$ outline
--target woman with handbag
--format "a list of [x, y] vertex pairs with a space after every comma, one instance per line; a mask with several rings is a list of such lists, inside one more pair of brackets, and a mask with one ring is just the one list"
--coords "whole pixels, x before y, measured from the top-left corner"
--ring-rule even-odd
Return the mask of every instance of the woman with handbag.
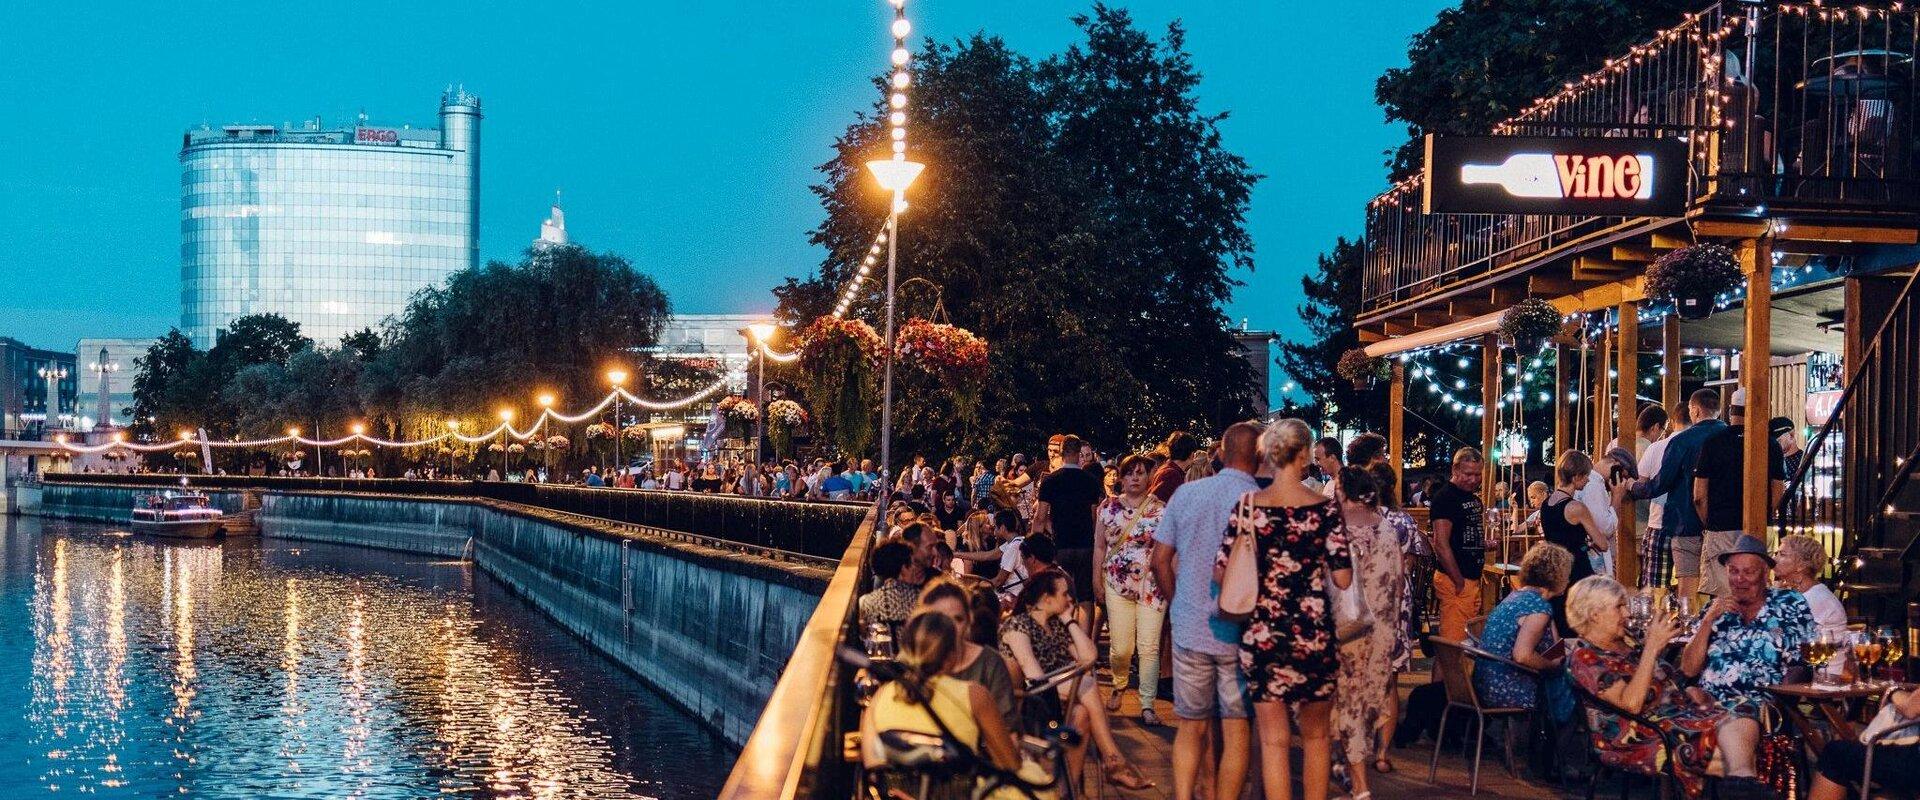
[[1399, 535], [1380, 507], [1380, 492], [1368, 468], [1347, 465], [1338, 474], [1336, 496], [1353, 567], [1354, 588], [1370, 614], [1377, 622], [1362, 636], [1341, 643], [1339, 654], [1338, 692], [1333, 711], [1334, 752], [1343, 758], [1352, 800], [1365, 800], [1373, 795], [1368, 788], [1366, 764], [1380, 741], [1380, 731], [1388, 724], [1398, 700], [1393, 691], [1393, 660], [1404, 580], [1404, 570]]
[[1128, 685], [1134, 654], [1139, 653], [1141, 724], [1155, 727], [1161, 724], [1154, 707], [1158, 687], [1161, 636], [1166, 613], [1166, 600], [1155, 584], [1150, 567], [1154, 538], [1165, 505], [1147, 490], [1153, 463], [1145, 456], [1135, 454], [1122, 459], [1117, 468], [1120, 493], [1102, 501], [1094, 513], [1099, 529], [1094, 541], [1094, 563], [1100, 565], [1104, 578], [1100, 581], [1109, 629], [1112, 688], [1106, 710], [1116, 713]]
[[1240, 662], [1255, 710], [1265, 799], [1287, 800], [1291, 797], [1290, 724], [1297, 723], [1303, 740], [1303, 780], [1305, 800], [1326, 800], [1331, 769], [1330, 716], [1339, 665], [1334, 607], [1350, 609], [1350, 630], [1371, 626], [1351, 587], [1353, 570], [1337, 504], [1303, 484], [1313, 437], [1305, 422], [1291, 418], [1274, 421], [1260, 437], [1260, 450], [1276, 478], [1268, 487], [1243, 496], [1235, 508], [1216, 565], [1221, 615], [1248, 619], [1241, 638]]

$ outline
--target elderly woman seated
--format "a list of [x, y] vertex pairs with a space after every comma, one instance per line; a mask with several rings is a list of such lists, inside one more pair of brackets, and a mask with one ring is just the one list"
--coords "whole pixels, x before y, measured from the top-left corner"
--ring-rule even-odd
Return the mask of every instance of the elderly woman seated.
[[[1673, 770], [1687, 798], [1699, 797], [1707, 774], [1750, 778], [1754, 775], [1753, 756], [1760, 730], [1754, 719], [1731, 714], [1698, 689], [1681, 690], [1679, 672], [1659, 658], [1660, 651], [1672, 640], [1678, 628], [1670, 616], [1658, 615], [1648, 622], [1644, 645], [1637, 652], [1627, 638], [1628, 592], [1620, 583], [1604, 576], [1593, 576], [1576, 583], [1568, 595], [1567, 610], [1569, 620], [1583, 640], [1570, 651], [1567, 662], [1571, 677], [1579, 686], [1609, 705], [1650, 722], [1657, 730], [1619, 715], [1601, 711], [1592, 720], [1594, 745], [1603, 764], [1644, 773], [1656, 773], [1667, 767], [1667, 758], [1676, 759]], [[1662, 734], [1673, 736], [1677, 746], [1670, 752], [1664, 748]]]
[[1522, 586], [1509, 594], [1488, 616], [1479, 644], [1480, 648], [1517, 663], [1526, 670], [1491, 660], [1478, 665], [1472, 677], [1483, 703], [1496, 707], [1534, 709], [1542, 693], [1541, 676], [1545, 676], [1544, 692], [1550, 714], [1557, 723], [1569, 720], [1575, 702], [1562, 667], [1564, 655], [1557, 646], [1561, 641], [1553, 628], [1550, 600], [1565, 591], [1574, 556], [1562, 546], [1542, 542], [1528, 549], [1521, 560], [1518, 577]]

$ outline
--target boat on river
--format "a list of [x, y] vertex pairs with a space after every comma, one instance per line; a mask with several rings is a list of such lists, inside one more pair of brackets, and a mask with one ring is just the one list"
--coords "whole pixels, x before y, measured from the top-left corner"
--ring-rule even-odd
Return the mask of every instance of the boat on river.
[[131, 527], [134, 532], [160, 536], [190, 538], [213, 538], [221, 535], [225, 526], [225, 512], [211, 505], [210, 498], [197, 491], [169, 491], [137, 496], [131, 514]]

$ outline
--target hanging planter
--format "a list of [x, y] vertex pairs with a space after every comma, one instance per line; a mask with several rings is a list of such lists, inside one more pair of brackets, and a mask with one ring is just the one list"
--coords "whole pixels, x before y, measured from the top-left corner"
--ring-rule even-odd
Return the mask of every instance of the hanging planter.
[[[877, 428], [874, 412], [879, 404], [879, 390], [876, 373], [885, 353], [885, 341], [869, 324], [859, 320], [828, 316], [815, 320], [801, 332], [798, 368], [804, 377], [803, 388], [805, 398], [818, 416], [819, 432], [846, 453], [861, 453], [867, 450]], [[768, 422], [772, 424], [774, 414], [770, 403], [767, 413]]]
[[988, 349], [986, 341], [968, 330], [952, 325], [917, 318], [906, 321], [895, 335], [895, 357], [902, 363], [919, 369], [935, 379], [947, 393], [955, 410], [961, 417], [970, 419], [977, 407], [988, 369]]
[[585, 430], [586, 437], [590, 440], [597, 439], [608, 439], [613, 438], [615, 431], [614, 427], [610, 423], [597, 422], [588, 426]]
[[1704, 243], [1667, 253], [1655, 261], [1646, 272], [1645, 287], [1647, 296], [1672, 298], [1680, 318], [1690, 320], [1705, 319], [1713, 313], [1717, 296], [1740, 286], [1743, 279], [1736, 256], [1730, 248], [1720, 244]]
[[808, 414], [800, 404], [792, 400], [782, 399], [769, 404], [767, 410], [767, 418], [769, 434], [774, 448], [776, 457], [783, 458], [791, 454], [792, 439], [796, 431], [808, 421]]
[[567, 449], [570, 445], [570, 441], [566, 436], [557, 434], [546, 437], [545, 444], [549, 449], [558, 450]]
[[527, 450], [526, 446], [520, 443], [515, 443], [508, 445], [507, 452], [514, 454], [522, 454]]
[[1527, 297], [1505, 311], [1502, 315], [1498, 334], [1522, 356], [1538, 353], [1549, 339], [1559, 332], [1563, 324], [1562, 316], [1559, 310], [1544, 300]]
[[720, 415], [725, 425], [728, 435], [738, 438], [744, 438], [753, 424], [759, 417], [759, 411], [754, 402], [744, 396], [732, 395], [720, 400], [716, 406], [716, 413]]
[[1364, 348], [1353, 348], [1342, 354], [1335, 366], [1335, 371], [1339, 376], [1351, 380], [1356, 391], [1370, 388], [1374, 382], [1391, 377], [1391, 364], [1387, 358], [1366, 355]]

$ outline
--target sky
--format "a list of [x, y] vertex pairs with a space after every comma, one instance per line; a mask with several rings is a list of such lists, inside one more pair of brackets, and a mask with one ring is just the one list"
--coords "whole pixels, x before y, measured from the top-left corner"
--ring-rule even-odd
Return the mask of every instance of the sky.
[[[456, 83], [483, 98], [481, 258], [514, 260], [533, 237], [558, 188], [575, 242], [625, 255], [664, 286], [677, 312], [770, 311], [772, 286], [815, 269], [822, 255], [805, 237], [824, 215], [809, 188], [835, 137], [872, 101], [870, 78], [884, 70], [892, 11], [883, 0], [477, 3], [100, 2], [65, 4], [12, 3], [0, 15], [0, 335], [68, 351], [81, 336], [157, 336], [179, 322], [179, 147], [183, 131], [201, 124], [278, 123], [320, 116], [332, 127], [365, 110], [373, 123], [436, 128], [439, 91]], [[1156, 33], [1176, 18], [1186, 26], [1203, 111], [1228, 111], [1223, 143], [1263, 175], [1247, 212], [1256, 265], [1226, 310], [1235, 323], [1298, 334], [1299, 278], [1336, 236], [1358, 236], [1365, 201], [1384, 188], [1384, 155], [1405, 133], [1386, 122], [1371, 95], [1378, 73], [1404, 63], [1406, 42], [1448, 3], [1432, 0], [1318, 3], [1265, 0], [1114, 0]], [[909, 0], [915, 35], [948, 40], [984, 30], [1037, 59], [1078, 39], [1070, 19], [1092, 0]]]

